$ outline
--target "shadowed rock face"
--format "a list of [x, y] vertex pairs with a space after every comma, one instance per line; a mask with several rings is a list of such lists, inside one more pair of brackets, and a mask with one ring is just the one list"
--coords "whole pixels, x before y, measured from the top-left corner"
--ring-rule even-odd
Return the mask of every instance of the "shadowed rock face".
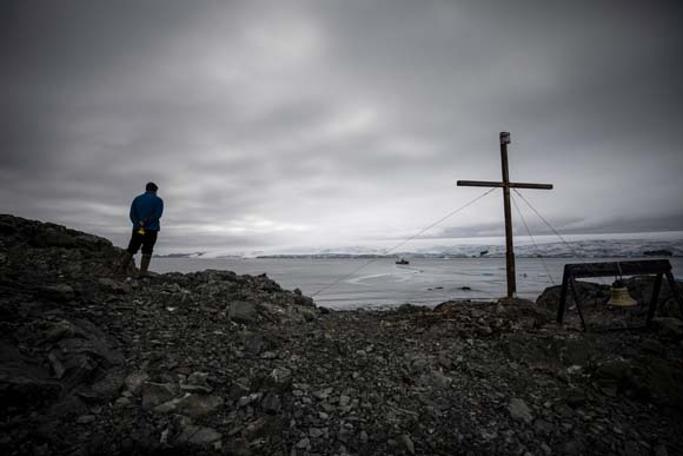
[[[3, 330], [0, 346], [0, 404], [4, 418], [38, 413], [33, 430], [18, 441], [10, 439], [0, 443], [15, 449], [25, 444], [31, 446], [35, 436], [40, 434], [41, 442], [35, 442], [40, 452], [47, 441], [51, 452], [67, 451], [58, 444], [80, 435], [88, 437], [92, 432], [53, 435], [35, 433], [41, 427], [58, 428], [70, 423], [103, 430], [113, 421], [102, 422], [102, 411], [109, 406], [133, 418], [136, 408], [154, 415], [181, 413], [191, 419], [207, 415], [223, 405], [223, 397], [208, 394], [212, 390], [207, 378], [215, 379], [215, 369], [237, 350], [236, 341], [242, 339], [243, 325], [290, 324], [309, 319], [318, 313], [310, 298], [285, 290], [265, 276], [241, 276], [229, 271], [206, 271], [190, 274], [165, 274], [139, 280], [113, 274], [123, 252], [107, 240], [59, 226], [3, 215], [0, 219], [0, 310]], [[175, 439], [184, 445], [196, 446], [219, 441], [213, 429], [197, 426], [190, 421], [166, 436], [168, 445]], [[210, 361], [211, 373], [193, 371], [189, 367], [203, 360]], [[146, 447], [153, 439], [158, 447], [158, 438], [145, 435], [130, 445]]]
[[[106, 240], [54, 225], [0, 215], [0, 451], [4, 454], [359, 454], [369, 454], [680, 454], [683, 410], [682, 383], [683, 329], [678, 318], [659, 318], [650, 332], [581, 333], [573, 310], [562, 328], [555, 326], [551, 288], [537, 302], [520, 300], [491, 303], [447, 302], [433, 309], [407, 305], [392, 311], [321, 312], [308, 297], [284, 289], [264, 275], [255, 277], [220, 271], [162, 274], [139, 280], [112, 274], [121, 252]], [[584, 287], [596, 300], [593, 317], [611, 321], [620, 316], [598, 313], [604, 288], [589, 284]]]
[[[599, 310], [605, 307], [610, 297], [610, 286], [583, 281], [576, 281], [577, 294], [581, 302], [582, 308], [589, 310]], [[648, 306], [652, 296], [655, 280], [655, 276], [637, 276], [626, 278], [625, 283], [630, 295], [638, 302], [640, 307], [644, 308]], [[663, 279], [657, 302], [657, 316], [682, 318], [680, 309], [668, 281]], [[554, 286], [546, 289], [537, 299], [536, 304], [554, 312], [558, 309], [561, 291], [561, 286]], [[570, 292], [567, 299], [568, 307], [574, 306], [574, 300]], [[683, 298], [683, 282], [677, 281], [679, 293]]]

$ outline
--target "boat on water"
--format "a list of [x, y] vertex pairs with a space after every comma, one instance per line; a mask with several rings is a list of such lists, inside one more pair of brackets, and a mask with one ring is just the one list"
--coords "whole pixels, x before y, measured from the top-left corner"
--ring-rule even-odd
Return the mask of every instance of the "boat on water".
[[408, 265], [409, 263], [409, 261], [404, 258], [401, 258], [396, 261], [395, 260], [395, 264], [400, 265]]

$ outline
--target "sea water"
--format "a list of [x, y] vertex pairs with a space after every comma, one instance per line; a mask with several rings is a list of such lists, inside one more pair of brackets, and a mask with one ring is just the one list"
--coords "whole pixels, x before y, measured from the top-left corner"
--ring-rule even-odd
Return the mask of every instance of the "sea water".
[[[506, 295], [506, 274], [504, 258], [410, 259], [410, 265], [396, 265], [394, 259], [336, 258], [332, 259], [310, 258], [229, 258], [219, 259], [197, 258], [154, 258], [151, 269], [157, 272], [190, 272], [208, 269], [230, 270], [240, 274], [266, 274], [286, 289], [300, 289], [305, 295], [314, 297], [316, 304], [336, 309], [371, 308], [387, 308], [407, 303], [432, 306], [451, 299], [491, 300]], [[534, 300], [548, 287], [561, 284], [564, 265], [568, 263], [607, 261], [629, 261], [635, 258], [517, 258], [516, 264], [518, 296]], [[672, 265], [674, 274], [677, 279], [683, 278], [683, 257], [668, 258]], [[610, 284], [615, 277], [589, 279], [601, 283]]]

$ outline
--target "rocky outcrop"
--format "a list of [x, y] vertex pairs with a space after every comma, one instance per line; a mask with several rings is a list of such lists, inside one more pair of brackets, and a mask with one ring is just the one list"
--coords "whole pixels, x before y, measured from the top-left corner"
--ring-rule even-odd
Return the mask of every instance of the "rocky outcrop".
[[[590, 311], [604, 309], [610, 297], [610, 286], [601, 284], [583, 281], [576, 281], [576, 289], [582, 308]], [[655, 280], [654, 276], [635, 276], [628, 278], [624, 281], [629, 293], [638, 303], [641, 310], [649, 305], [652, 296]], [[668, 282], [665, 278], [662, 283], [657, 303], [657, 315], [665, 317], [673, 317], [682, 318], [680, 308]], [[554, 286], [546, 289], [537, 299], [536, 304], [543, 308], [556, 312], [559, 305], [561, 286]], [[572, 294], [568, 292], [567, 302], [569, 308], [575, 305]], [[683, 282], [677, 280], [678, 291], [683, 299]]]
[[[171, 447], [175, 444], [192, 447], [217, 446], [220, 440], [215, 429], [194, 424], [225, 405], [222, 395], [212, 393], [219, 372], [245, 372], [231, 363], [242, 356], [244, 333], [313, 320], [319, 313], [310, 299], [297, 292], [285, 290], [266, 276], [241, 276], [229, 271], [206, 271], [190, 274], [163, 274], [139, 280], [113, 273], [123, 252], [104, 239], [59, 226], [2, 215], [0, 219], [0, 312], [2, 331], [0, 342], [0, 408], [9, 427], [0, 442], [0, 448], [23, 452], [66, 453], [73, 445], [94, 447], [85, 452], [121, 453]], [[156, 425], [169, 417], [184, 416], [181, 425], [169, 427], [161, 444], [156, 435], [153, 439], [145, 427], [136, 431], [140, 412]], [[114, 437], [111, 426], [123, 426], [133, 439], [122, 446], [105, 448]], [[278, 338], [258, 336], [264, 341], [253, 355], [267, 358]], [[74, 433], [47, 431], [74, 425]], [[191, 365], [203, 365], [209, 372], [191, 371]], [[269, 409], [278, 409], [271, 397]]]
[[333, 455], [532, 454], [537, 455], [622, 454], [680, 454], [683, 425], [681, 324], [674, 317], [658, 318], [652, 330], [643, 332], [582, 333], [572, 321], [556, 327], [552, 307], [522, 300], [485, 303], [447, 302], [434, 309], [407, 305], [392, 311], [323, 312], [299, 292], [284, 290], [266, 276], [243, 276], [224, 271], [156, 275], [142, 280], [115, 276], [111, 271], [121, 252], [105, 240], [57, 226], [2, 216], [0, 247], [0, 448], [2, 454], [80, 455], [119, 454]]

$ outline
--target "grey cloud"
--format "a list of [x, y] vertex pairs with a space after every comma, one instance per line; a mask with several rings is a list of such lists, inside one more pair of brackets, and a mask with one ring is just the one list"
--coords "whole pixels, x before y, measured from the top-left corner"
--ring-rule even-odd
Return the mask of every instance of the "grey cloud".
[[[612, 218], [598, 222], [577, 218], [558, 219], [553, 221], [553, 225], [562, 226], [561, 234], [610, 233], [641, 233], [661, 231], [679, 231], [683, 223], [683, 214], [673, 214], [675, 215], [646, 219], [631, 217], [627, 215]], [[423, 236], [422, 238], [444, 239], [453, 238], [499, 236], [504, 236], [504, 231], [501, 222], [492, 222], [492, 223], [451, 226]], [[549, 235], [559, 240], [551, 228], [541, 221], [528, 218], [526, 220], [532, 235]], [[527, 236], [528, 232], [517, 215], [513, 214], [514, 225], [513, 232], [517, 235]]]
[[[0, 166], [0, 203], [4, 210], [67, 223], [125, 239], [127, 205], [148, 179], [158, 182], [167, 204], [165, 246], [254, 247], [314, 240], [321, 244], [339, 238], [335, 231], [354, 238], [392, 236], [420, 227], [475, 195], [474, 191], [453, 187], [455, 179], [499, 179], [498, 130], [512, 130], [511, 165], [512, 179], [552, 182], [556, 190], [531, 196], [542, 212], [566, 230], [680, 229], [681, 160], [678, 129], [683, 116], [680, 100], [683, 90], [683, 36], [679, 31], [683, 8], [679, 2], [574, 2], [528, 2], [459, 1], [395, 2], [69, 2], [62, 4], [3, 2], [0, 53], [5, 70], [0, 75]], [[441, 235], [493, 232], [501, 215], [499, 204], [486, 203]], [[250, 217], [281, 231], [247, 233]]]

